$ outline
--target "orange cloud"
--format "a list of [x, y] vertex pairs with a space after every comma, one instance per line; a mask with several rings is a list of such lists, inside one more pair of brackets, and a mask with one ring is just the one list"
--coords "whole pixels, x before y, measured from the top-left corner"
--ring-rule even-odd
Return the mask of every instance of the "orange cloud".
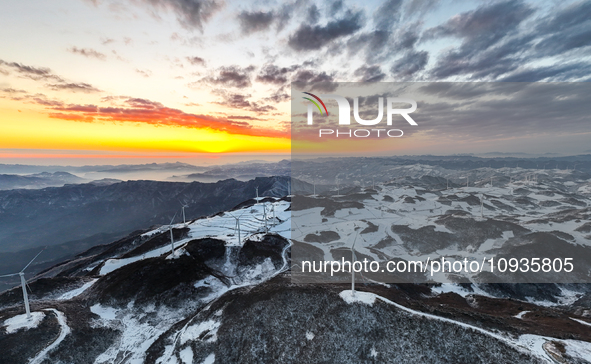
[[126, 98], [123, 106], [109, 107], [102, 107], [94, 105], [74, 105], [52, 107], [56, 111], [49, 114], [51, 118], [74, 121], [86, 122], [103, 121], [124, 122], [143, 123], [153, 125], [173, 126], [203, 129], [208, 129], [235, 134], [276, 138], [286, 138], [290, 136], [289, 130], [280, 130], [257, 128], [245, 121], [237, 121], [205, 115], [190, 114], [177, 109], [166, 107], [158, 102], [137, 98]]

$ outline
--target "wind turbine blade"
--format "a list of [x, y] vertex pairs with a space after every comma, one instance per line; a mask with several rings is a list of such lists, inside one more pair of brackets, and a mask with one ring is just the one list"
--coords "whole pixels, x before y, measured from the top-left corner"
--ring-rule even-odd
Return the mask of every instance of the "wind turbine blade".
[[44, 248], [22, 269], [21, 272], [24, 272], [38, 256], [47, 248]]
[[357, 235], [356, 235], [352, 246], [351, 249], [354, 249], [354, 247], [356, 243], [357, 237], [359, 236], [359, 232], [357, 232]]
[[19, 273], [12, 273], [14, 274], [1, 275], [0, 278], [7, 277], [9, 277], [19, 275]]
[[32, 294], [33, 293], [32, 290], [26, 281], [25, 282], [26, 286], [29, 290], [31, 293]]
[[173, 221], [176, 216], [177, 213], [176, 212], [170, 222], [169, 226], [171, 226]]

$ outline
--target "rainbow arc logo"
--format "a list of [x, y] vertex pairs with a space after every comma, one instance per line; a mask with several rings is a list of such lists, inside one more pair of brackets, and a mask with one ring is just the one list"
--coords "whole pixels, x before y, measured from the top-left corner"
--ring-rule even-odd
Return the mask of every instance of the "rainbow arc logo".
[[307, 97], [302, 97], [305, 99], [313, 103], [318, 109], [323, 117], [324, 115], [328, 116], [328, 112], [326, 107], [323, 101], [317, 96], [313, 94], [307, 92], [303, 92], [303, 93], [311, 96], [314, 98], [323, 106], [325, 112], [324, 114], [320, 106], [317, 102], [312, 99]]

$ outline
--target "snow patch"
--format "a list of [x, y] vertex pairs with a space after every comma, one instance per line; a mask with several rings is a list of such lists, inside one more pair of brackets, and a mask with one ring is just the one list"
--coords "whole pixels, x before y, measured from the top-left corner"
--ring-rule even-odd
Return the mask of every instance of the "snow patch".
[[375, 348], [376, 347], [372, 347], [370, 353], [371, 356], [375, 358], [376, 358], [378, 353]]
[[204, 364], [214, 364], [215, 360], [215, 354], [213, 353], [206, 357], [205, 360], [201, 363]]
[[307, 331], [306, 334], [306, 339], [310, 341], [311, 340], [313, 340], [315, 336], [314, 333], [313, 333], [309, 331]]
[[574, 358], [585, 360], [589, 360], [591, 357], [591, 343], [575, 340], [570, 340], [564, 340], [566, 348], [566, 354]]
[[195, 325], [190, 326], [185, 329], [181, 336], [180, 342], [182, 346], [188, 341], [194, 341], [199, 339], [202, 334], [207, 332], [208, 337], [206, 342], [215, 342], [217, 339], [217, 331], [221, 323], [213, 320], [208, 320]]
[[104, 307], [99, 304], [94, 305], [90, 307], [91, 312], [101, 317], [101, 319], [108, 320], [115, 320], [117, 315], [117, 310], [113, 308], [109, 307]]
[[472, 287], [473, 291], [470, 291], [462, 286], [454, 283], [443, 283], [439, 286], [431, 287], [431, 291], [437, 294], [447, 293], [450, 292], [455, 293], [459, 295], [464, 298], [470, 295], [479, 294], [477, 295], [488, 297], [495, 297], [479, 288], [478, 286], [473, 284]]
[[523, 311], [514, 316], [515, 318], [522, 319], [524, 315], [528, 313], [529, 312], [531, 311]]
[[193, 349], [192, 351], [191, 347], [186, 347], [186, 348], [180, 351], [179, 354], [181, 359], [184, 364], [193, 364]]
[[577, 319], [571, 317], [570, 319], [575, 321], [579, 323], [584, 325], [591, 326], [591, 323], [581, 320]]
[[537, 300], [531, 297], [526, 297], [526, 301], [534, 304], [539, 306], [550, 307], [556, 306], [571, 305], [579, 299], [583, 294], [580, 292], [573, 291], [562, 287], [560, 287], [561, 291], [561, 296], [557, 297], [557, 302], [553, 302], [544, 300]]
[[18, 315], [4, 321], [4, 325], [7, 333], [11, 334], [21, 329], [27, 330], [38, 327], [38, 326], [45, 316], [44, 312], [31, 312], [31, 320], [27, 319], [27, 314]]
[[98, 279], [94, 279], [90, 281], [89, 281], [79, 288], [73, 290], [65, 293], [58, 298], [56, 299], [59, 300], [69, 300], [74, 298], [80, 295], [81, 294], [93, 285]]
[[350, 304], [357, 302], [365, 304], [372, 306], [375, 302], [376, 295], [372, 294], [373, 293], [355, 291], [354, 293], [350, 290], [345, 290], [338, 295], [346, 302]]

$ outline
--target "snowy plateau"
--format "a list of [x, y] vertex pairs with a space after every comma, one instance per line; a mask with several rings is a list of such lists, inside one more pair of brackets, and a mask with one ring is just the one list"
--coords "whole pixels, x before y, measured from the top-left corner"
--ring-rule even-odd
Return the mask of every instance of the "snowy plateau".
[[[551, 243], [583, 257], [591, 251], [591, 180], [568, 172], [540, 172], [535, 180], [524, 173], [466, 187], [456, 184], [446, 187], [446, 177], [424, 176], [424, 170], [416, 176], [364, 186], [320, 189], [312, 196], [315, 186], [301, 180], [292, 182], [293, 196], [267, 196], [245, 202], [230, 210], [176, 224], [147, 229], [111, 243], [98, 246], [43, 271], [29, 281], [32, 319], [25, 318], [20, 285], [0, 294], [0, 363], [97, 363], [152, 363], [156, 364], [225, 363], [591, 363], [591, 289], [589, 285], [568, 283], [507, 284], [479, 282], [475, 275], [460, 283], [377, 283], [359, 276], [355, 293], [347, 283], [304, 284], [293, 281], [292, 251], [298, 243], [326, 260], [341, 257], [359, 231], [358, 255], [382, 261], [406, 254], [422, 260], [430, 254], [447, 255], [465, 252], [460, 258], [509, 253], [528, 248], [539, 250]], [[486, 196], [481, 219], [480, 193]], [[443, 273], [440, 281], [454, 281]], [[298, 197], [310, 205], [297, 205]], [[358, 221], [357, 231], [348, 221]], [[303, 219], [311, 224], [296, 224]]]

